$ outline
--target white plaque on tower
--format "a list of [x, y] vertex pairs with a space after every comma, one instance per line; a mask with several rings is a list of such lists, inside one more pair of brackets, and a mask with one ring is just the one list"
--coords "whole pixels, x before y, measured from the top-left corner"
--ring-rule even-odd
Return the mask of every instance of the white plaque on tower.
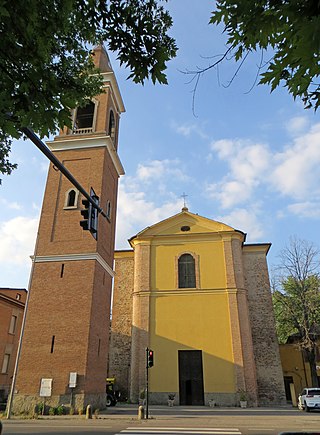
[[40, 397], [51, 397], [52, 391], [52, 379], [47, 378], [43, 378], [41, 379], [40, 392]]
[[76, 387], [77, 379], [77, 372], [70, 372], [69, 379], [69, 388], [74, 388]]

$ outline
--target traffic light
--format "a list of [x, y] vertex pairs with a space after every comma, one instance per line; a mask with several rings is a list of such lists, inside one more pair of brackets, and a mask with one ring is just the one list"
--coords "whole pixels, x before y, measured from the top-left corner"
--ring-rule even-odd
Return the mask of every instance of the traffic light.
[[[89, 229], [94, 238], [97, 240], [98, 230], [98, 209], [93, 206], [92, 205], [91, 212], [91, 216]], [[99, 198], [95, 193], [93, 189], [91, 187], [90, 192], [90, 196], [94, 201], [98, 206], [99, 204]]]
[[153, 366], [154, 364], [154, 354], [153, 350], [149, 349], [147, 352], [147, 367], [149, 368]]
[[80, 226], [85, 230], [89, 230], [91, 225], [92, 211], [92, 205], [88, 199], [83, 199], [82, 202], [83, 206], [84, 204], [84, 209], [81, 210], [81, 215], [82, 215], [84, 219], [80, 221]]
[[[85, 218], [80, 221], [80, 226], [85, 230], [89, 230], [95, 239], [97, 240], [98, 230], [98, 209], [92, 205], [92, 203], [87, 199], [83, 199], [82, 204], [84, 205], [84, 209], [81, 210], [81, 215]], [[91, 187], [90, 192], [90, 196], [97, 205], [99, 205], [99, 198]]]

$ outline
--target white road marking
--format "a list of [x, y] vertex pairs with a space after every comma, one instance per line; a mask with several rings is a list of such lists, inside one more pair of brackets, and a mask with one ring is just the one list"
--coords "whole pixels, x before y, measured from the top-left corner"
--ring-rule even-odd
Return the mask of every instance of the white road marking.
[[184, 434], [219, 435], [241, 435], [240, 429], [231, 428], [233, 429], [223, 428], [203, 428], [199, 429], [192, 427], [194, 428], [172, 427], [168, 428], [164, 427], [153, 427], [145, 428], [141, 427], [137, 428], [133, 427], [122, 430], [118, 435], [125, 434]]
[[[173, 426], [169, 427], [152, 427], [149, 429], [164, 430], [195, 430], [198, 428], [194, 427], [178, 427]], [[202, 426], [201, 430], [206, 431], [206, 430], [213, 431], [229, 431], [240, 432], [238, 428], [211, 428], [213, 427], [207, 428], [203, 428]], [[142, 427], [130, 427], [124, 430], [131, 429], [142, 429]]]

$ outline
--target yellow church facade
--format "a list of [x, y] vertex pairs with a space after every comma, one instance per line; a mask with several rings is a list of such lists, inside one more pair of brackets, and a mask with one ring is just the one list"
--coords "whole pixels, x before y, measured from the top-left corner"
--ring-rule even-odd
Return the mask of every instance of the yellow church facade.
[[109, 376], [115, 376], [120, 389], [125, 391], [133, 402], [137, 402], [146, 385], [146, 347], [154, 351], [154, 366], [149, 369], [149, 403], [166, 404], [170, 394], [174, 396], [175, 405], [206, 405], [211, 401], [221, 406], [236, 406], [243, 392], [251, 406], [285, 403], [284, 385], [278, 346], [275, 330], [266, 256], [271, 244], [245, 244], [245, 234], [225, 224], [193, 214], [185, 206], [181, 212], [142, 231], [129, 240], [132, 250], [115, 252], [115, 274], [109, 364]]

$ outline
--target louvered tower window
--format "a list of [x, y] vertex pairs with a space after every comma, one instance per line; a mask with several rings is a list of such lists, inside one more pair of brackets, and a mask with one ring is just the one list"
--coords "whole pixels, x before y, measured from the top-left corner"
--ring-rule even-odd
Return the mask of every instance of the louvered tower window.
[[90, 101], [86, 106], [77, 108], [75, 123], [75, 129], [86, 129], [91, 128], [91, 130], [93, 126], [93, 122], [95, 105], [94, 103]]

